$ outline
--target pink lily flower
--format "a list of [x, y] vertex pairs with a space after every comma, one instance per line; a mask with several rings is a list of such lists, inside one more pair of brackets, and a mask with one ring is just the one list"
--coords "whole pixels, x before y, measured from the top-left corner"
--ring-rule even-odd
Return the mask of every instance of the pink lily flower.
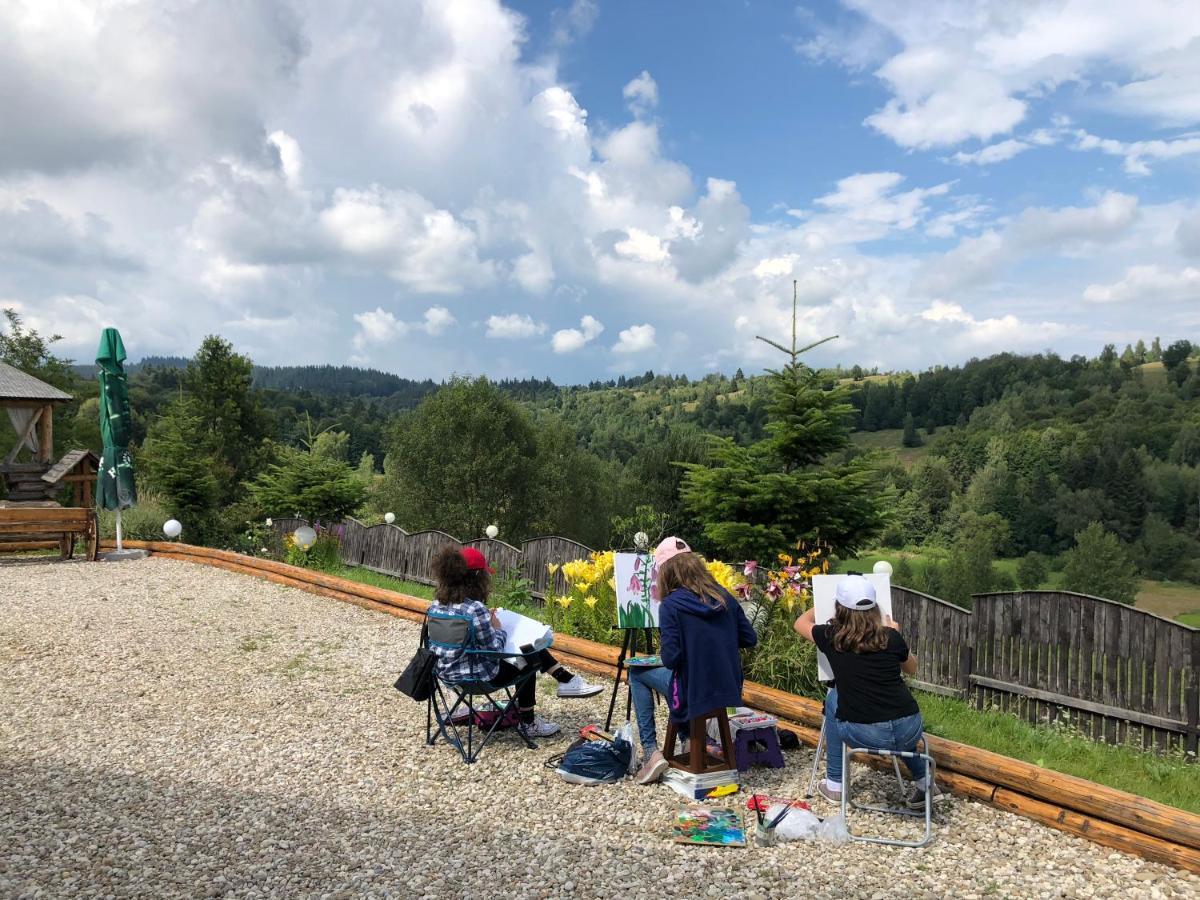
[[641, 583], [637, 575], [635, 573], [630, 579], [627, 590], [630, 592], [637, 592], [641, 590]]
[[755, 560], [749, 560], [744, 562], [743, 575], [746, 577], [752, 577], [756, 574], [758, 567], [758, 562]]
[[773, 598], [777, 598], [782, 594], [782, 589], [777, 582], [772, 581], [767, 586], [765, 591], [767, 595]]

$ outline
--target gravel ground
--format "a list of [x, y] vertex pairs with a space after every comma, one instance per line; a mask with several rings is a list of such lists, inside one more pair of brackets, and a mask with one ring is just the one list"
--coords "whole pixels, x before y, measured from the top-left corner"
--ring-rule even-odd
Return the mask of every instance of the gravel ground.
[[[1071, 837], [984, 806], [957, 799], [942, 814], [934, 844], [921, 851], [867, 845], [790, 844], [772, 848], [698, 848], [675, 845], [664, 836], [681, 799], [663, 787], [565, 785], [542, 762], [567, 744], [561, 736], [529, 751], [507, 734], [469, 768], [447, 746], [424, 747], [424, 707], [395, 694], [390, 685], [416, 645], [417, 627], [405, 621], [210, 567], [153, 559], [119, 564], [0, 562], [0, 897], [256, 896], [605, 897], [1163, 897], [1200, 896], [1200, 879]], [[558, 701], [544, 679], [541, 711], [570, 730], [603, 718], [604, 698]], [[754, 770], [749, 786], [784, 796], [802, 793], [811, 753], [792, 752], [783, 771]], [[906, 824], [881, 820], [874, 826], [898, 835]]]

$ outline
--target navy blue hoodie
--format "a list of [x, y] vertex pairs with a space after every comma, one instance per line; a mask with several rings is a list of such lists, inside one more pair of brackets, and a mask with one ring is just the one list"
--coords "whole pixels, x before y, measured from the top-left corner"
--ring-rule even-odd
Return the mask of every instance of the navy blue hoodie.
[[740, 604], [726, 592], [723, 606], [699, 597], [687, 589], [679, 588], [663, 598], [659, 613], [662, 664], [673, 671], [668, 703], [671, 718], [678, 723], [721, 708], [741, 705], [743, 678], [739, 648], [755, 646], [757, 637]]

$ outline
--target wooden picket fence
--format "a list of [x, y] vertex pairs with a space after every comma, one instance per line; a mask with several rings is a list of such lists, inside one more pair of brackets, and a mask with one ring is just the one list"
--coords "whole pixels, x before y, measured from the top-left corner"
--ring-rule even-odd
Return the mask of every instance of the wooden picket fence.
[[[1063, 722], [1099, 742], [1136, 745], [1146, 749], [1197, 752], [1200, 739], [1200, 630], [1110, 600], [1062, 591], [1029, 591], [975, 595], [972, 610], [893, 584], [893, 613], [919, 663], [915, 687], [940, 694], [970, 700], [979, 708], [997, 708], [1039, 722]], [[555, 536], [532, 538], [518, 548], [498, 540], [482, 539], [464, 543], [441, 531], [407, 532], [393, 525], [366, 526], [351, 518], [334, 529], [340, 538], [342, 562], [418, 583], [433, 584], [429, 563], [442, 546], [472, 546], [480, 549], [498, 572], [516, 571], [529, 581], [537, 598], [567, 590], [561, 572], [551, 575], [547, 566], [582, 558], [593, 551], [578, 542]], [[287, 518], [272, 521], [280, 539], [305, 522]]]

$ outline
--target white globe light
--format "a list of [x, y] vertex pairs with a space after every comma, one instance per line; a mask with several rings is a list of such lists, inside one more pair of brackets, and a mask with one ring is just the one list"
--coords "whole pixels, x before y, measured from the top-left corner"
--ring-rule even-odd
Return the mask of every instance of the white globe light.
[[499, 527], [493, 524], [488, 526], [485, 530], [486, 536], [490, 539], [494, 539], [498, 536], [499, 532]]
[[273, 527], [273, 519], [268, 517], [265, 521], [265, 525], [269, 528]]
[[640, 549], [645, 549], [649, 543], [649, 537], [645, 532], [639, 531], [634, 536], [634, 542], [636, 547]]
[[294, 543], [303, 550], [307, 550], [312, 547], [316, 540], [317, 535], [313, 528], [306, 525], [297, 528], [293, 535]]
[[391, 512], [387, 512], [384, 516], [384, 520], [386, 524], [393, 524], [395, 520], [395, 514]]
[[891, 576], [893, 573], [893, 567], [891, 563], [885, 560], [878, 560], [873, 567], [873, 573]]
[[182, 531], [182, 524], [177, 520], [171, 519], [164, 523], [162, 530], [166, 537], [173, 539], [178, 537]]

